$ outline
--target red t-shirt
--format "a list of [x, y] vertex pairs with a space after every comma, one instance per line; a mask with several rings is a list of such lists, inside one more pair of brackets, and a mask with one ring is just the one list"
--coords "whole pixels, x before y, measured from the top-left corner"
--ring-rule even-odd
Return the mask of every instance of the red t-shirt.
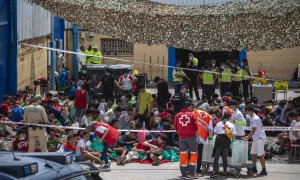
[[180, 139], [181, 138], [188, 138], [195, 137], [196, 135], [196, 131], [198, 130], [197, 126], [196, 122], [197, 123], [193, 113], [186, 109], [182, 109], [182, 111], [177, 114], [176, 114], [175, 118], [174, 123], [175, 128]]
[[151, 150], [150, 149], [150, 147], [146, 146], [143, 145], [143, 142], [139, 142], [136, 146], [137, 149], [141, 149], [147, 151]]
[[3, 116], [8, 117], [9, 115], [10, 110], [11, 110], [9, 105], [5, 103], [3, 103], [1, 107], [2, 112]]

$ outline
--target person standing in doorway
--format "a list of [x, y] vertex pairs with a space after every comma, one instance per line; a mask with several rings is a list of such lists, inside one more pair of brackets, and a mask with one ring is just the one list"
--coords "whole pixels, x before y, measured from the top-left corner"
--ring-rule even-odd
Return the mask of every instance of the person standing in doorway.
[[181, 64], [182, 65], [180, 61], [177, 61], [176, 64], [176, 68], [173, 69], [172, 74], [173, 78], [174, 90], [174, 94], [177, 94], [180, 90], [181, 86], [183, 85], [183, 78], [187, 78], [190, 82], [189, 76], [188, 78], [181, 68]]
[[232, 72], [234, 75], [232, 78], [231, 88], [231, 92], [233, 95], [233, 97], [235, 97], [239, 95], [240, 95], [240, 91], [242, 80], [242, 78], [243, 70], [240, 68], [237, 60], [234, 60], [233, 64], [232, 62], [233, 69], [232, 67]]
[[252, 94], [251, 90], [252, 92], [251, 79], [252, 73], [250, 68], [248, 64], [248, 60], [246, 59], [245, 58], [242, 62], [243, 66], [242, 69], [243, 67], [243, 75], [242, 73], [243, 77], [242, 79], [243, 91], [243, 95], [244, 99], [247, 98], [252, 97], [251, 92]]
[[[189, 92], [190, 98], [194, 99], [193, 98], [193, 89], [194, 89], [196, 97], [198, 101], [200, 100], [198, 88], [199, 75], [200, 75], [198, 71], [198, 67], [193, 64], [193, 60], [192, 62], [189, 62], [187, 67], [188, 69], [187, 71], [186, 69], [186, 74], [188, 78], [189, 79], [190, 79], [188, 83], [189, 87]], [[197, 61], [198, 63], [198, 60]]]
[[231, 90], [231, 75], [232, 73], [229, 62], [223, 63], [224, 67], [222, 67], [219, 81], [220, 81], [220, 95], [223, 97], [226, 92], [230, 92]]
[[207, 61], [205, 66], [205, 70], [203, 74], [202, 75], [202, 85], [203, 93], [207, 95], [207, 99], [211, 99], [213, 94], [215, 93], [215, 82], [216, 80], [213, 72], [212, 69], [211, 63]]

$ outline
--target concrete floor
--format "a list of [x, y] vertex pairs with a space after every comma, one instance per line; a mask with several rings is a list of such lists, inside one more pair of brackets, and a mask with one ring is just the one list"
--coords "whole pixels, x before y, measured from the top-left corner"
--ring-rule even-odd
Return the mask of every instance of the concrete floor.
[[[171, 163], [163, 164], [159, 166], [155, 166], [143, 164], [134, 163], [126, 164], [126, 166], [117, 166], [114, 162], [111, 166], [112, 172], [105, 172], [100, 174], [104, 180], [143, 180], [141, 179], [150, 180], [173, 180], [180, 179], [179, 163]], [[271, 164], [267, 163], [268, 176], [257, 177], [253, 176], [248, 176], [246, 173], [246, 169], [242, 170], [240, 178], [243, 179], [251, 179], [278, 180], [300, 180], [300, 164]], [[203, 176], [197, 179], [210, 179], [209, 172]], [[228, 175], [227, 179], [239, 179], [232, 175]], [[215, 180], [225, 179], [224, 177], [218, 176]], [[258, 170], [261, 171], [260, 164], [258, 165]]]

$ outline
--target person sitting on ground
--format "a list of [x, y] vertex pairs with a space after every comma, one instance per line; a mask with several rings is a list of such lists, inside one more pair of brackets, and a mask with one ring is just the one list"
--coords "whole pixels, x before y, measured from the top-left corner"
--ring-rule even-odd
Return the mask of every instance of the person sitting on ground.
[[110, 122], [114, 119], [119, 119], [120, 115], [121, 117], [122, 108], [119, 106], [117, 106], [114, 110], [112, 109], [108, 110], [105, 114], [108, 118], [107, 121], [108, 119], [107, 123], [112, 123]]
[[88, 131], [84, 131], [82, 132], [83, 138], [77, 143], [76, 148], [76, 157], [77, 161], [82, 161], [91, 160], [92, 162], [101, 163], [100, 158], [100, 154], [99, 152], [95, 152], [90, 150], [91, 141], [88, 139], [90, 139], [90, 135]]
[[54, 129], [50, 129], [49, 132], [49, 136], [47, 144], [47, 148], [49, 152], [54, 152], [58, 151], [59, 146], [61, 141], [60, 139], [56, 137], [56, 133]]
[[72, 152], [72, 154], [75, 154], [76, 152], [75, 139], [74, 135], [69, 135], [67, 138], [67, 142], [63, 143], [58, 151], [59, 152]]
[[133, 108], [128, 108], [127, 111], [127, 113], [122, 114], [119, 119], [120, 127], [120, 129], [125, 129], [127, 128], [128, 130], [128, 125], [132, 119], [133, 112], [134, 112]]
[[[292, 134], [294, 137], [292, 141], [293, 143], [300, 144], [300, 131], [293, 131]], [[300, 128], [300, 111], [299, 109], [295, 112], [296, 116], [296, 123], [294, 127], [296, 128]]]
[[161, 161], [163, 157], [162, 156], [162, 151], [165, 149], [166, 145], [167, 136], [164, 134], [160, 134], [157, 139], [158, 140], [153, 139], [149, 141], [146, 141], [142, 144], [145, 146], [151, 147], [150, 148], [150, 152], [149, 156], [151, 160], [153, 160], [152, 166], [159, 166], [160, 162]]

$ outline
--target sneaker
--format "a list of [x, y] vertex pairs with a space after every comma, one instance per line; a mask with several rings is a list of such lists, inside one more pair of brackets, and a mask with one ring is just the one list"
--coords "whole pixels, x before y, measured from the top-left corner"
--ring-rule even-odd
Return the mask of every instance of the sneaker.
[[259, 174], [259, 176], [266, 176], [267, 175], [267, 171], [266, 170], [262, 170]]
[[106, 164], [102, 166], [101, 169], [103, 172], [107, 172], [111, 171], [110, 166], [109, 164]]
[[217, 174], [218, 173], [214, 172], [210, 175], [210, 178], [216, 178], [217, 176]]

